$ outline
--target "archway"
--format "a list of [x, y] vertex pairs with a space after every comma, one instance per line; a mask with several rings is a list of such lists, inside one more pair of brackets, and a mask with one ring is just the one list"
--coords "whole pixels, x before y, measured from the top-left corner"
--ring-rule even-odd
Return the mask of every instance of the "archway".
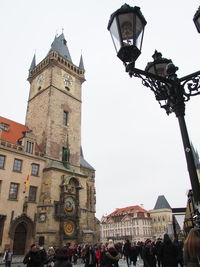
[[23, 255], [25, 252], [26, 241], [27, 235], [27, 228], [26, 226], [23, 222], [19, 224], [18, 225], [15, 230], [13, 244], [13, 250], [15, 255]]
[[11, 222], [9, 234], [11, 241], [10, 245], [13, 249], [13, 253], [16, 255], [22, 255], [26, 253], [28, 251], [31, 244], [33, 242], [35, 230], [35, 225], [31, 218], [29, 218], [26, 214], [22, 214], [22, 215], [18, 217]]

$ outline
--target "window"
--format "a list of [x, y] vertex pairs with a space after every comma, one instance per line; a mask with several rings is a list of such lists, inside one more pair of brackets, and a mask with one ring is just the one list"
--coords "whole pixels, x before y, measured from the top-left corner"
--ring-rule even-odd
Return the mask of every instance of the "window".
[[21, 172], [22, 164], [22, 160], [16, 159], [14, 161], [13, 171], [20, 172]]
[[3, 123], [0, 123], [0, 129], [2, 129], [4, 131], [8, 132], [9, 128], [9, 125], [5, 123], [1, 122]]
[[66, 127], [68, 124], [68, 113], [69, 112], [65, 111], [63, 113], [63, 122]]
[[0, 180], [0, 195], [1, 197], [1, 192], [2, 184], [2, 180]]
[[40, 175], [39, 174], [39, 164], [32, 163], [31, 166], [31, 175], [36, 176]]
[[26, 144], [26, 152], [33, 154], [34, 143], [29, 141], [27, 141]]
[[70, 162], [69, 161], [70, 153], [68, 148], [64, 147], [63, 146], [62, 155], [62, 161]]
[[4, 155], [0, 155], [0, 169], [3, 169], [5, 164], [5, 156]]
[[18, 192], [19, 184], [15, 183], [11, 183], [10, 186], [9, 195], [9, 199], [12, 200], [16, 200], [17, 198]]
[[29, 195], [28, 200], [34, 202], [36, 201], [37, 189], [38, 188], [34, 186], [30, 186], [29, 193]]

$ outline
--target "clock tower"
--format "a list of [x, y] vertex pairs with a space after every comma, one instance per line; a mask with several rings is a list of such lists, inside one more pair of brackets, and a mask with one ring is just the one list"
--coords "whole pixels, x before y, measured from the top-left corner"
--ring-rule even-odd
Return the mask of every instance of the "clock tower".
[[68, 243], [95, 242], [96, 221], [95, 214], [95, 169], [84, 159], [81, 146], [81, 104], [82, 84], [85, 80], [84, 72], [85, 73], [82, 56], [78, 67], [72, 61], [64, 34], [55, 37], [50, 50], [46, 57], [37, 65], [34, 57], [29, 72], [30, 91], [29, 95], [26, 118], [26, 124], [36, 137], [37, 143], [46, 160], [46, 165], [43, 171], [42, 188], [36, 216], [37, 220], [36, 234], [38, 239], [45, 239], [45, 244], [52, 245], [62, 245]]

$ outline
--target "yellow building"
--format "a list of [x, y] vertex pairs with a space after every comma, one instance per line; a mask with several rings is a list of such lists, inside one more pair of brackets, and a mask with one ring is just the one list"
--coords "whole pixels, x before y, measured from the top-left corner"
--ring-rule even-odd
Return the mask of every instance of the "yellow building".
[[81, 85], [85, 80], [82, 56], [78, 67], [73, 64], [64, 35], [55, 37], [48, 54], [38, 65], [33, 57], [29, 73], [30, 90], [27, 109], [25, 126], [0, 116], [0, 227], [0, 253], [7, 245], [13, 248], [15, 254], [23, 254], [29, 247], [32, 242], [36, 242], [46, 246], [61, 246], [67, 243], [90, 243], [98, 241], [98, 223], [95, 217], [95, 169], [84, 159], [81, 147], [81, 110], [82, 98]]

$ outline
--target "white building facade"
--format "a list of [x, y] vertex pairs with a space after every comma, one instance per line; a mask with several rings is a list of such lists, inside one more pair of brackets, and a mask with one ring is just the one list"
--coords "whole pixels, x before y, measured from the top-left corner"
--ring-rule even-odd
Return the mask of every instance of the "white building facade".
[[144, 241], [149, 238], [152, 238], [152, 230], [150, 214], [148, 211], [137, 205], [138, 206], [132, 206], [124, 208], [117, 209], [112, 213], [106, 216], [103, 216], [101, 220], [101, 242], [106, 243], [109, 239], [113, 239], [116, 242], [122, 242], [127, 239], [128, 239], [132, 242]]

